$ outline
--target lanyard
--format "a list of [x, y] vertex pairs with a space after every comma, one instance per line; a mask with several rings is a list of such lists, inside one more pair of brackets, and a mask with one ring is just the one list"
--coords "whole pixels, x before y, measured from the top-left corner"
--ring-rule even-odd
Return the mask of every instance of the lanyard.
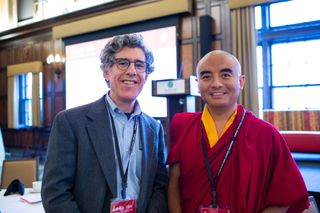
[[130, 159], [133, 149], [135, 141], [137, 129], [137, 117], [135, 117], [135, 118], [132, 137], [130, 145], [129, 153], [129, 157], [128, 164], [126, 168], [126, 169], [125, 173], [124, 170], [121, 158], [120, 149], [117, 134], [113, 118], [111, 114], [109, 104], [108, 106], [109, 110], [109, 114], [111, 121], [113, 133], [113, 135], [115, 143], [116, 152], [119, 166], [121, 179], [122, 180], [121, 185], [122, 188], [121, 193], [122, 199], [125, 199], [126, 197], [127, 179], [128, 175], [128, 171], [130, 160]]
[[232, 138], [231, 139], [228, 149], [224, 157], [217, 174], [215, 178], [213, 176], [209, 161], [208, 157], [208, 153], [207, 151], [205, 142], [204, 138], [203, 127], [202, 130], [202, 141], [201, 139], [202, 144], [202, 148], [205, 160], [206, 167], [208, 172], [209, 180], [211, 185], [212, 191], [212, 207], [215, 208], [217, 207], [216, 196], [217, 198], [217, 193], [216, 188], [215, 179], [218, 178], [224, 166], [226, 161], [228, 158], [232, 147], [240, 129], [242, 125], [246, 112], [245, 110], [244, 112], [239, 123], [235, 132]]

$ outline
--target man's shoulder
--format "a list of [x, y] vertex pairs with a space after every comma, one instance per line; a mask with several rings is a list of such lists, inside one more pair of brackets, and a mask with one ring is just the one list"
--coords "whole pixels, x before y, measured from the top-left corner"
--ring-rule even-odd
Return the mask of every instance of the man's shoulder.
[[250, 123], [253, 128], [254, 126], [254, 129], [259, 129], [264, 131], [267, 130], [273, 131], [277, 131], [277, 130], [274, 125], [256, 116], [252, 113], [250, 113]]
[[99, 111], [99, 109], [101, 109], [105, 110], [105, 107], [103, 99], [102, 98], [93, 102], [86, 104], [63, 110], [58, 113], [56, 117], [62, 116], [62, 115], [70, 117], [70, 116], [72, 117], [76, 116], [74, 117], [82, 116], [80, 115], [86, 116], [89, 111], [91, 110], [95, 111]]
[[142, 112], [140, 116], [144, 119], [149, 121], [150, 122], [155, 123], [159, 123], [156, 118], [152, 117], [149, 115], [143, 112]]
[[250, 136], [251, 134], [251, 138], [255, 138], [259, 141], [261, 142], [267, 140], [276, 141], [280, 141], [281, 139], [279, 130], [272, 124], [262, 119], [257, 117], [253, 114], [249, 115], [249, 121], [246, 126], [247, 132]]

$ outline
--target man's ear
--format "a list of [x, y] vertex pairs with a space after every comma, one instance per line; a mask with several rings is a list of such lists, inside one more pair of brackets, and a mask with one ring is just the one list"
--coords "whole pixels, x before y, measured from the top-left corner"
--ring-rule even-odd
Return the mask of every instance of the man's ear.
[[245, 75], [240, 75], [239, 80], [240, 85], [240, 89], [243, 90], [245, 82]]
[[110, 69], [105, 67], [104, 67], [102, 71], [103, 71], [103, 75], [106, 81], [109, 81], [110, 77]]

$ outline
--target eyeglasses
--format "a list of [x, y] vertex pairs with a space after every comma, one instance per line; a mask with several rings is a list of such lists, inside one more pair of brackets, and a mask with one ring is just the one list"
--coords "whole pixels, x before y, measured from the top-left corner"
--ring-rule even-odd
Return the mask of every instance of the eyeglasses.
[[117, 68], [123, 71], [126, 71], [133, 62], [136, 71], [140, 73], [142, 73], [146, 71], [148, 66], [148, 63], [139, 60], [131, 61], [129, 59], [125, 58], [118, 58], [113, 62], [116, 64]]

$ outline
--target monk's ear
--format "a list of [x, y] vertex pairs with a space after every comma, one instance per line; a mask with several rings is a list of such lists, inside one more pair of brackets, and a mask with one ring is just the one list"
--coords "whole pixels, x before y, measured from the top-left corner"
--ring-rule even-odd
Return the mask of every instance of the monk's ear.
[[245, 82], [245, 75], [240, 75], [239, 80], [240, 85], [240, 89], [243, 90]]

